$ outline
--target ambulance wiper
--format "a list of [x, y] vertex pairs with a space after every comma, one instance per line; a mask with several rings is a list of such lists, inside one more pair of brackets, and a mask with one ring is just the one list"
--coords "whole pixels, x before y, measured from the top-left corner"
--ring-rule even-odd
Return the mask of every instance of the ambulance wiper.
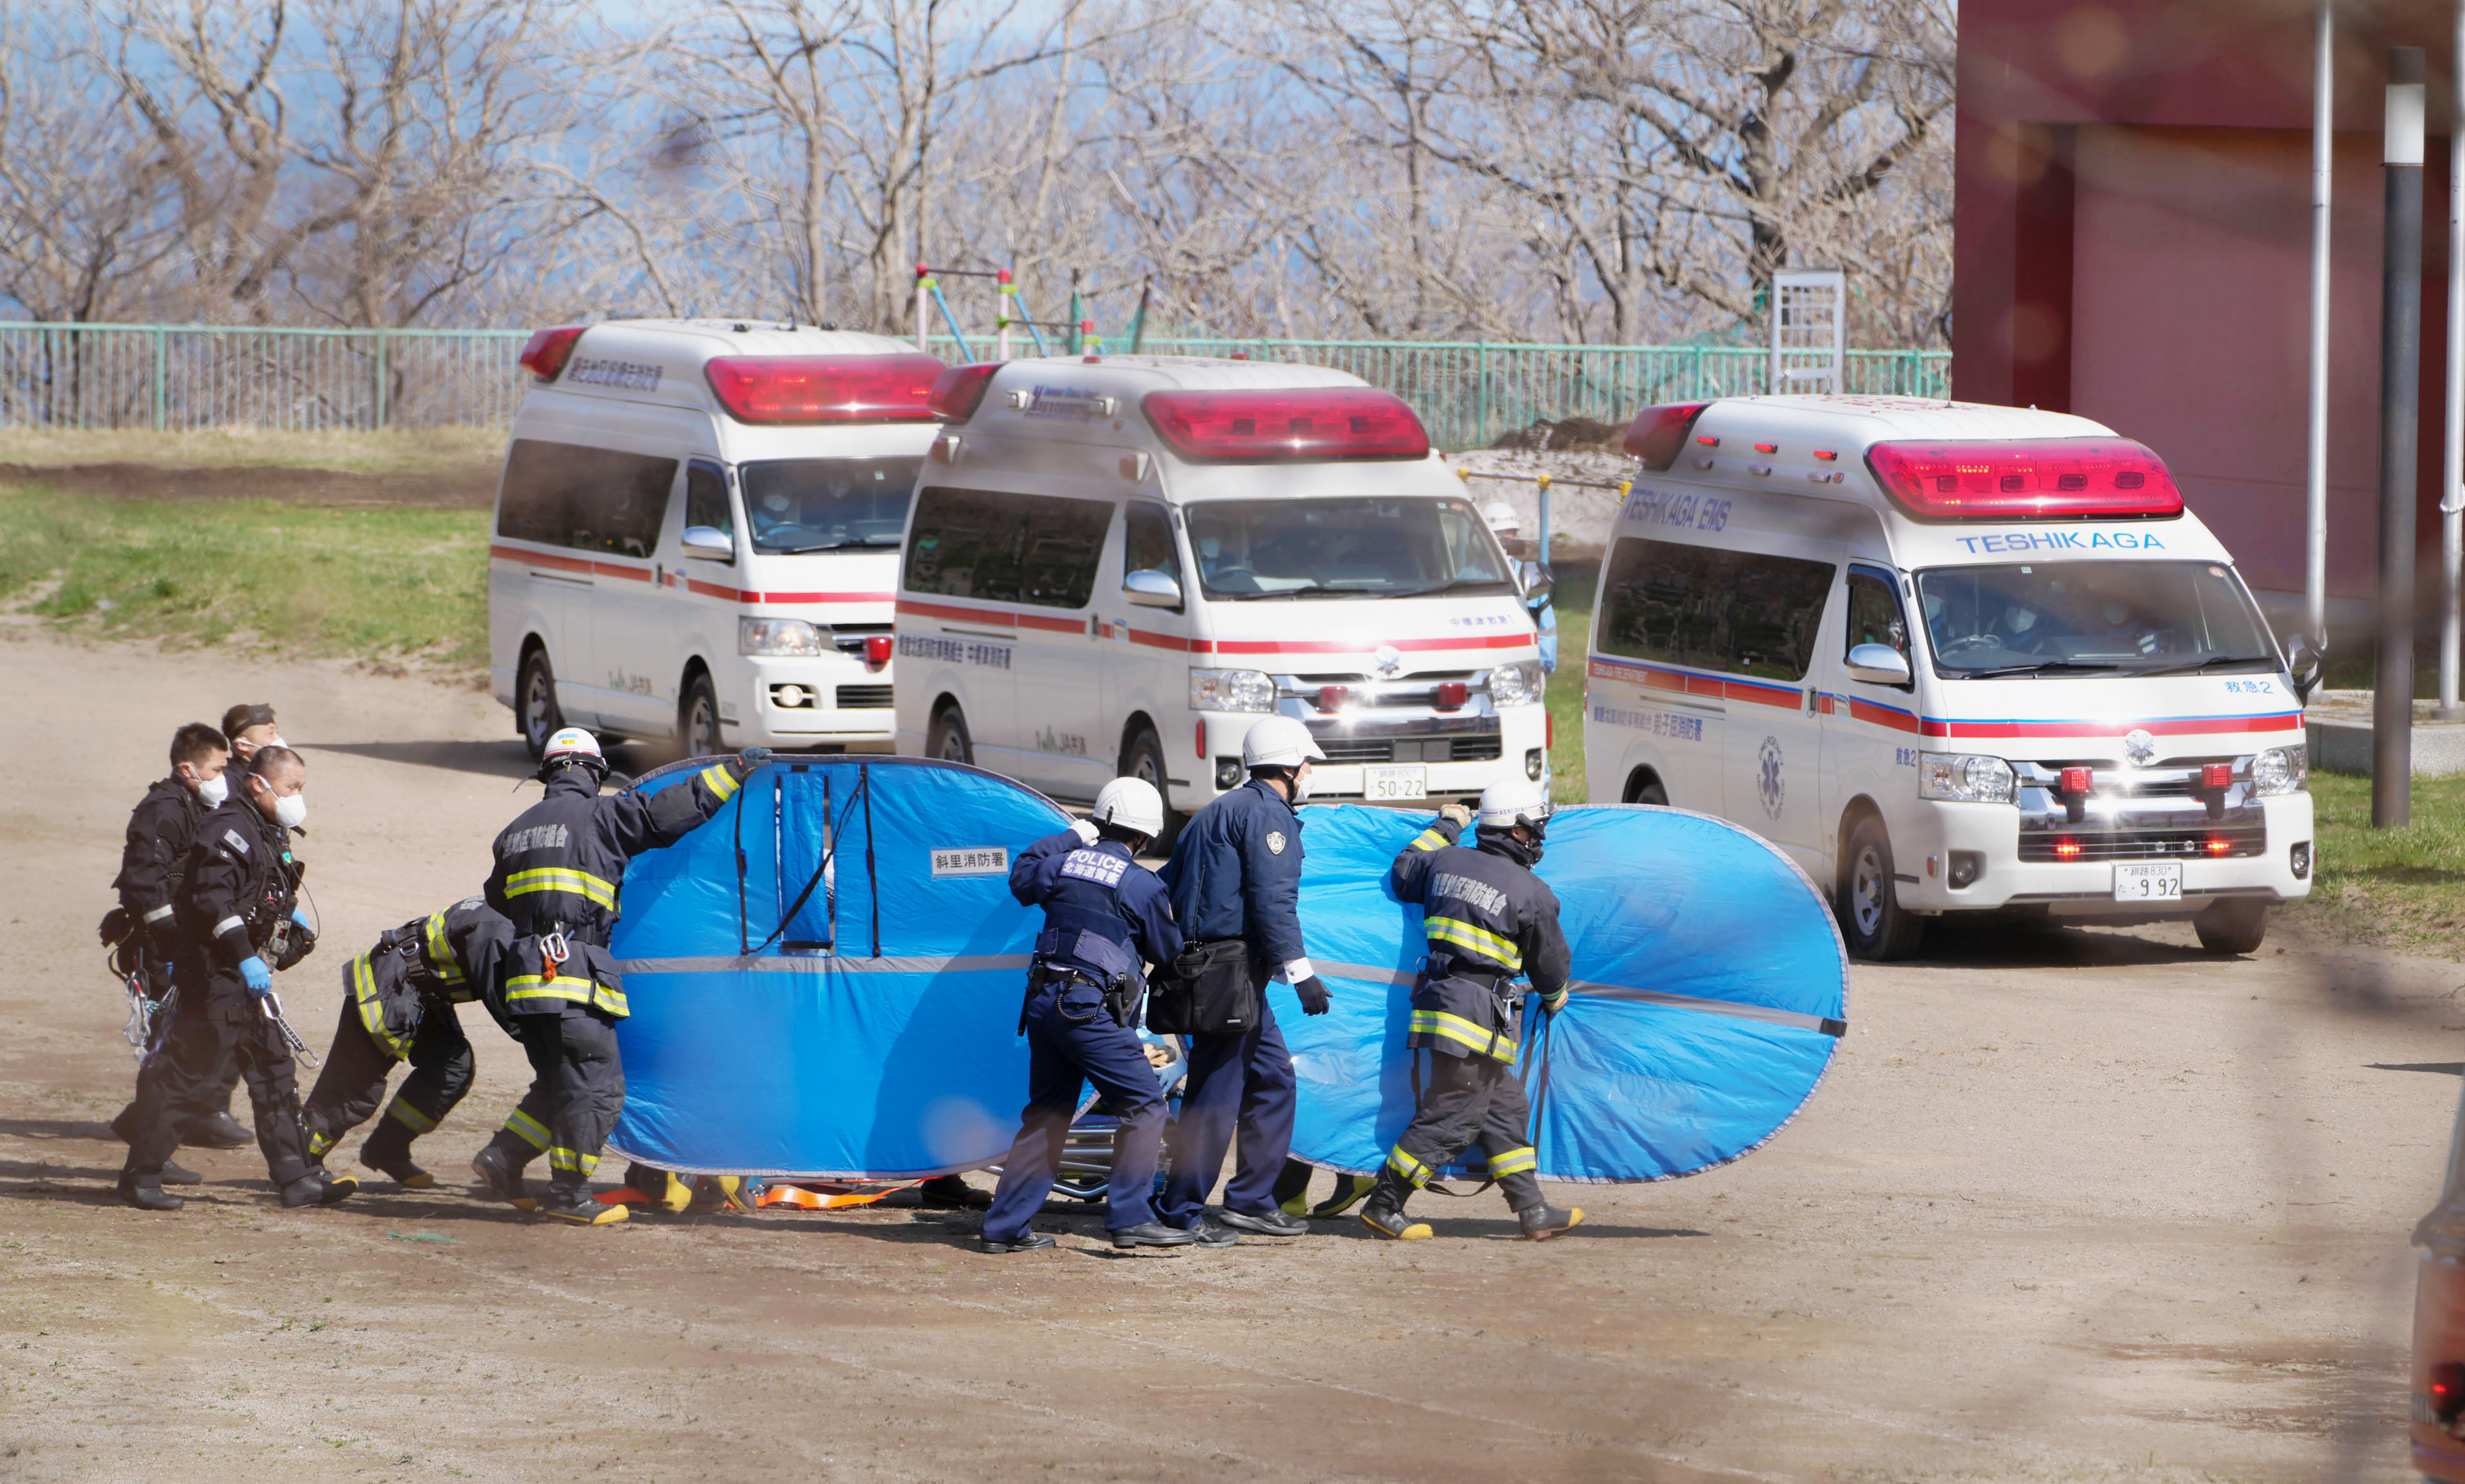
[[1954, 672], [1952, 677], [1963, 678], [1988, 678], [2023, 675], [2037, 675], [2055, 672], [2113, 671], [2121, 668], [2118, 663], [2061, 659], [1964, 672]]
[[1306, 597], [1332, 596], [1354, 597], [1382, 595], [1378, 589], [1359, 587], [1338, 587], [1322, 585], [1309, 585], [1293, 588], [1232, 594], [1230, 601], [1252, 601]]
[[1461, 590], [1480, 588], [1508, 592], [1517, 590], [1509, 580], [1502, 578], [1457, 578], [1443, 583], [1416, 588], [1404, 589], [1386, 594], [1390, 597], [1403, 598], [1436, 595]]
[[2195, 662], [2143, 670], [2134, 673], [2144, 676], [2164, 676], [2203, 673], [2212, 667], [2231, 665], [2260, 665], [2274, 671], [2276, 662], [2264, 656], [2219, 654]]
[[767, 553], [784, 555], [804, 554], [827, 550], [894, 543], [896, 539], [891, 543], [880, 543], [868, 538], [851, 538], [792, 547], [775, 549]]

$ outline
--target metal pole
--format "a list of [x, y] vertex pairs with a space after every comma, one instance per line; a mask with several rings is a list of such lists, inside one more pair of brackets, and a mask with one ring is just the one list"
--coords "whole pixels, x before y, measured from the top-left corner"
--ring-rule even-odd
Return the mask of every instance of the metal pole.
[[2333, 135], [2334, 31], [2332, 0], [2321, 0], [2317, 24], [2312, 184], [2312, 253], [2306, 513], [2305, 627], [2316, 647], [2326, 651], [2325, 609], [2327, 517], [2326, 510], [2330, 287], [2330, 226]]
[[2459, 0], [2452, 50], [2452, 125], [2449, 144], [2446, 423], [2440, 508], [2442, 574], [2438, 705], [2433, 716], [2442, 720], [2465, 720], [2465, 707], [2459, 706], [2460, 632], [2460, 566], [2465, 566], [2465, 0]]
[[162, 431], [166, 428], [167, 377], [167, 331], [158, 325], [153, 333], [154, 350], [153, 430]]
[[2385, 200], [2379, 533], [2380, 537], [2379, 605], [2374, 706], [2373, 828], [2400, 828], [2409, 821], [2411, 693], [2413, 684], [2415, 487], [2418, 476], [2418, 445], [2425, 61], [2422, 48], [2389, 48], [2384, 132]]
[[933, 285], [927, 264], [919, 261], [916, 268], [915, 325], [917, 348], [921, 352], [929, 353], [928, 336], [929, 322], [929, 294]]

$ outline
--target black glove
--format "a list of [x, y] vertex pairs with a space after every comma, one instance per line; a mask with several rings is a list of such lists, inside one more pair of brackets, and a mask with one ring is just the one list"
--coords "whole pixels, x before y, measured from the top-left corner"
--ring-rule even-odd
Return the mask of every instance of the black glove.
[[731, 771], [740, 783], [754, 771], [772, 761], [773, 754], [771, 749], [758, 746], [744, 749], [730, 764]]
[[1313, 1016], [1326, 1013], [1331, 1007], [1331, 993], [1320, 977], [1314, 974], [1293, 986], [1305, 1013]]
[[1541, 996], [1541, 1007], [1544, 1013], [1552, 1017], [1562, 1009], [1568, 1001], [1569, 991], [1563, 986], [1557, 990]]

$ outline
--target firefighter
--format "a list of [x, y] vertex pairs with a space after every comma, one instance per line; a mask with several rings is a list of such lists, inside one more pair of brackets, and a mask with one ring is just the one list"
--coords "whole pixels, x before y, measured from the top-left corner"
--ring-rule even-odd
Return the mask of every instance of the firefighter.
[[436, 1126], [468, 1092], [473, 1076], [474, 1053], [458, 1019], [457, 1007], [481, 998], [513, 937], [512, 924], [476, 896], [382, 934], [376, 944], [343, 966], [343, 1007], [335, 1035], [302, 1115], [309, 1157], [321, 1163], [345, 1134], [377, 1111], [393, 1066], [407, 1059], [412, 1069], [359, 1153], [360, 1163], [383, 1173], [406, 1188], [430, 1189], [434, 1177], [411, 1159], [411, 1142]]
[[513, 937], [491, 987], [491, 1008], [508, 1018], [534, 1069], [534, 1083], [506, 1123], [474, 1158], [472, 1169], [495, 1196], [530, 1209], [522, 1168], [543, 1150], [551, 1162], [551, 1193], [536, 1207], [560, 1219], [594, 1226], [623, 1220], [628, 1208], [596, 1202], [588, 1184], [623, 1101], [623, 1081], [614, 1024], [628, 1013], [621, 980], [606, 949], [617, 911], [617, 887], [629, 859], [641, 852], [670, 846], [718, 811], [750, 772], [770, 760], [768, 749], [752, 748], [653, 794], [633, 790], [600, 796], [609, 765], [590, 732], [567, 726], [547, 740], [539, 774], [546, 795], [499, 833], [484, 899], [511, 922]]
[[[1303, 854], [1296, 805], [1304, 796], [1311, 764], [1325, 757], [1302, 721], [1276, 715], [1254, 722], [1242, 743], [1249, 781], [1210, 802], [1188, 821], [1160, 876], [1171, 895], [1175, 916], [1195, 955], [1226, 954], [1239, 958], [1255, 986], [1272, 979], [1291, 985], [1308, 1015], [1325, 1013], [1331, 997], [1306, 957], [1297, 914]], [[1239, 1033], [1192, 1035], [1182, 1110], [1173, 1131], [1171, 1168], [1161, 1212], [1166, 1224], [1207, 1233], [1206, 1205], [1238, 1128], [1236, 1173], [1224, 1188], [1221, 1220], [1236, 1229], [1275, 1236], [1305, 1235], [1307, 1223], [1278, 1208], [1275, 1187], [1290, 1148], [1298, 1086], [1289, 1051], [1261, 994], [1256, 1026]]]
[[1409, 1197], [1477, 1141], [1485, 1151], [1489, 1178], [1500, 1186], [1527, 1239], [1548, 1240], [1583, 1221], [1583, 1211], [1548, 1206], [1534, 1176], [1538, 1157], [1529, 1142], [1530, 1106], [1512, 1066], [1517, 1051], [1517, 1009], [1508, 986], [1527, 975], [1547, 1015], [1566, 1002], [1570, 960], [1554, 894], [1530, 869], [1541, 857], [1550, 806], [1543, 784], [1517, 779], [1495, 784], [1479, 797], [1476, 849], [1456, 844], [1467, 818], [1462, 805], [1452, 805], [1394, 860], [1389, 878], [1398, 900], [1422, 906], [1428, 953], [1412, 993], [1407, 1048], [1432, 1054], [1414, 1116], [1394, 1145], [1360, 1218], [1374, 1233], [1407, 1241], [1430, 1237], [1428, 1225], [1408, 1222], [1403, 1211]]
[[[1029, 1104], [981, 1230], [983, 1251], [1008, 1253], [1054, 1247], [1055, 1238], [1030, 1226], [1051, 1189], [1083, 1086], [1091, 1080], [1120, 1121], [1109, 1173], [1106, 1227], [1115, 1248], [1183, 1247], [1201, 1240], [1200, 1234], [1156, 1220], [1153, 1190], [1165, 1108], [1162, 1089], [1135, 1030], [1146, 986], [1142, 963], [1167, 964], [1182, 952], [1183, 941], [1163, 885], [1133, 858], [1166, 825], [1163, 799], [1152, 784], [1121, 777], [1100, 789], [1090, 817], [1020, 852], [1010, 874], [1010, 892], [1023, 904], [1042, 908], [1047, 918], [1032, 961], [1020, 1023], [1031, 1048]], [[1229, 1245], [1232, 1234], [1211, 1227], [1210, 1245]]]
[[306, 1157], [290, 1050], [272, 1015], [273, 973], [304, 958], [315, 939], [296, 907], [301, 868], [289, 847], [289, 835], [305, 822], [304, 762], [290, 748], [269, 744], [256, 751], [242, 784], [198, 826], [174, 907], [173, 971], [178, 994], [158, 1074], [141, 1079], [130, 1149], [117, 1188], [127, 1203], [150, 1210], [176, 1210], [183, 1201], [163, 1189], [164, 1169], [183, 1129], [206, 1111], [224, 1066], [235, 1059], [252, 1097], [257, 1141], [286, 1207], [332, 1204], [356, 1190], [356, 1182], [332, 1180]]
[[[223, 734], [208, 723], [191, 722], [177, 729], [168, 750], [172, 772], [152, 786], [132, 813], [125, 832], [122, 869], [114, 883], [120, 910], [104, 923], [103, 939], [117, 946], [114, 961], [135, 978], [148, 1003], [160, 1007], [171, 993], [170, 956], [174, 938], [173, 908], [199, 821], [227, 799], [229, 750]], [[223, 1101], [183, 1133], [182, 1142], [211, 1148], [236, 1148], [252, 1136], [229, 1115], [227, 1090]], [[139, 1070], [141, 1083], [155, 1060], [170, 1016], [156, 1010]], [[134, 1099], [111, 1122], [114, 1135], [128, 1142], [135, 1131]], [[162, 1172], [165, 1184], [198, 1184], [199, 1175], [167, 1159]]]

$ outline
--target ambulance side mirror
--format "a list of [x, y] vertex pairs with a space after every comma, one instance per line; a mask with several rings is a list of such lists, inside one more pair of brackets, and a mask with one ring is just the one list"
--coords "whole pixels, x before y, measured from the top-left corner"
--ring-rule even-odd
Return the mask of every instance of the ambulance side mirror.
[[1135, 606], [1163, 609], [1177, 609], [1183, 604], [1181, 584], [1171, 574], [1156, 569], [1143, 569], [1129, 572], [1123, 578], [1123, 592], [1128, 602]]
[[1554, 587], [1553, 578], [1546, 568], [1540, 568], [1532, 575], [1530, 582], [1522, 588], [1523, 596], [1527, 607], [1537, 606], [1549, 596]]
[[685, 527], [681, 537], [681, 548], [686, 557], [703, 561], [733, 562], [735, 554], [732, 539], [727, 532], [713, 527], [697, 525]]
[[2285, 644], [2284, 653], [2290, 679], [2299, 701], [2306, 705], [2310, 696], [2319, 685], [2321, 677], [2322, 655], [2306, 635], [2297, 634]]
[[1852, 678], [1866, 683], [1894, 686], [1905, 686], [1911, 683], [1912, 674], [1907, 659], [1888, 645], [1868, 643], [1852, 647], [1846, 655], [1845, 668]]

